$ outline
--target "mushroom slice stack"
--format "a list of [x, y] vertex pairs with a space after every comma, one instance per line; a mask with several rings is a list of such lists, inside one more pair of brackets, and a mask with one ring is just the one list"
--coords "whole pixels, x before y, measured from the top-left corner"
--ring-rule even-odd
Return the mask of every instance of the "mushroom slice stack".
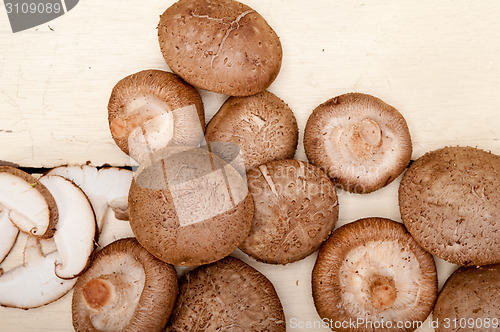
[[124, 220], [128, 220], [128, 194], [133, 175], [131, 171], [114, 167], [98, 169], [94, 167], [85, 165], [83, 166], [66, 166], [54, 168], [47, 174], [54, 175], [59, 175], [70, 180], [80, 187], [87, 196], [92, 205], [96, 218], [99, 231], [101, 231], [104, 223], [106, 213], [110, 207], [114, 211], [116, 219]]
[[59, 219], [57, 231], [54, 235], [54, 240], [61, 259], [56, 262], [55, 270], [56, 274], [59, 278], [68, 279], [74, 278], [84, 270], [88, 263], [91, 254], [94, 248], [94, 241], [96, 234], [96, 225], [93, 210], [88, 200], [83, 192], [72, 182], [60, 176], [54, 175], [42, 176], [39, 181], [48, 188], [55, 199], [59, 210]]
[[381, 188], [393, 181], [406, 167], [410, 161], [412, 150], [411, 137], [404, 117], [393, 107], [373, 96], [357, 93], [349, 93], [332, 99], [322, 104], [315, 109], [307, 122], [304, 135], [304, 144], [306, 155], [311, 162], [325, 171], [342, 188], [351, 192], [362, 193], [369, 193]]
[[165, 325], [172, 310], [178, 291], [176, 272], [172, 265], [167, 264], [155, 258], [139, 245], [134, 238], [126, 238], [112, 243], [97, 253], [90, 268], [78, 279], [73, 296], [72, 305], [73, 325], [76, 331], [161, 331]]
[[[368, 322], [376, 323], [385, 322], [380, 331], [393, 331], [396, 326], [401, 323], [405, 326], [414, 326], [411, 322], [424, 321], [432, 310], [437, 294], [437, 276], [436, 267], [432, 256], [421, 248], [401, 224], [388, 219], [378, 218], [366, 218], [345, 225], [334, 232], [321, 248], [312, 275], [312, 286], [314, 303], [321, 318], [343, 323], [337, 331], [372, 331], [374, 327], [369, 324], [350, 329], [347, 323], [361, 319]], [[403, 328], [398, 331], [413, 331], [413, 328]]]
[[8, 217], [13, 224], [21, 231], [31, 236], [39, 238], [49, 238], [53, 236], [58, 219], [58, 210], [54, 199], [47, 189], [32, 176], [22, 171], [12, 167], [6, 166], [0, 166], [0, 208], [3, 210], [7, 209]]
[[[8, 216], [9, 212], [8, 210], [0, 207], [0, 264], [4, 260], [11, 250], [15, 243], [19, 232], [18, 228], [13, 225]], [[0, 268], [0, 276], [2, 271]]]
[[0, 277], [0, 305], [25, 309], [31, 309], [51, 303], [63, 296], [74, 286], [76, 279], [68, 280], [61, 279], [56, 276], [54, 267], [60, 259], [60, 254], [56, 251], [46, 255], [42, 253], [40, 244], [37, 238], [28, 237], [24, 253], [24, 264], [7, 272]]

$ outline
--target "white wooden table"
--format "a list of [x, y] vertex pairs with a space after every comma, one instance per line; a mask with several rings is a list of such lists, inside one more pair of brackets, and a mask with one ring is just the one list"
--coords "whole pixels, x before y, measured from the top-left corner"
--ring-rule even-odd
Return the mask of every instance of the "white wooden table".
[[[245, 2], [263, 15], [281, 38], [284, 51], [282, 70], [270, 90], [288, 103], [296, 115], [302, 136], [307, 118], [317, 105], [339, 94], [355, 91], [374, 95], [394, 106], [406, 117], [414, 143], [413, 159], [428, 151], [447, 145], [468, 145], [500, 153], [500, 3], [495, 0], [423, 1], [347, 0], [246, 0]], [[148, 68], [168, 69], [159, 50], [156, 32], [159, 16], [173, 1], [82, 0], [72, 11], [49, 23], [15, 34], [11, 32], [4, 6], [0, 6], [0, 159], [31, 167], [49, 167], [90, 161], [94, 165], [128, 165], [131, 161], [115, 145], [109, 133], [107, 121], [107, 103], [113, 85], [126, 75]], [[292, 318], [303, 322], [319, 320], [311, 296], [310, 275], [316, 255], [287, 266], [273, 266], [255, 262], [242, 253], [234, 253], [262, 272], [273, 282], [282, 301], [290, 330]], [[53, 304], [29, 311], [0, 308], [0, 331], [71, 331], [71, 293]], [[340, 210], [339, 226], [362, 217], [379, 216], [400, 220], [397, 199], [398, 180], [382, 190], [363, 196], [339, 192]], [[202, 91], [208, 121], [227, 97]], [[455, 267], [437, 259], [440, 287]], [[295, 158], [305, 160], [301, 141]], [[122, 235], [130, 232], [125, 226]]]

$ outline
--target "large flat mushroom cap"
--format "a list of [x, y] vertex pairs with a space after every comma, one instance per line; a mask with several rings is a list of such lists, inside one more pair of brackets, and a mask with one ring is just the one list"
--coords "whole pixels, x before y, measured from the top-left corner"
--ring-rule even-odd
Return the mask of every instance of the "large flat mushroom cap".
[[[462, 331], [463, 327], [467, 327], [467, 331], [481, 331], [496, 330], [499, 328], [500, 306], [500, 264], [477, 267], [461, 267], [454, 272], [446, 282], [438, 297], [433, 313], [433, 320], [437, 319], [441, 322], [436, 330], [437, 332], [446, 331]], [[446, 323], [448, 320], [450, 323], [448, 327]], [[496, 322], [491, 320], [496, 318]]]
[[156, 257], [168, 263], [176, 265], [191, 266], [211, 263], [228, 255], [238, 247], [248, 235], [251, 226], [254, 206], [245, 181], [232, 166], [203, 148], [185, 149], [179, 147], [170, 149], [170, 152], [149, 164], [141, 165], [135, 176], [130, 189], [129, 198], [130, 224], [138, 242]]
[[342, 189], [357, 193], [370, 193], [387, 185], [400, 175], [410, 162], [412, 151], [412, 145], [409, 130], [404, 118], [396, 109], [377, 98], [369, 95], [358, 93], [349, 93], [331, 99], [317, 107], [310, 116], [307, 122], [304, 135], [304, 145], [306, 154], [310, 162], [324, 170]]
[[185, 274], [179, 281], [179, 296], [167, 326], [166, 331], [247, 331], [285, 331], [286, 327], [284, 312], [280, 301], [272, 283], [261, 273], [247, 264], [233, 257], [227, 257], [217, 262], [199, 267]]
[[405, 174], [399, 187], [399, 202], [402, 219], [409, 232], [424, 249], [445, 260], [460, 265], [483, 265], [500, 263], [500, 234], [498, 230], [500, 223], [500, 156], [471, 147], [446, 147], [426, 154], [414, 162]]
[[164, 57], [171, 70], [195, 87], [233, 96], [247, 96], [256, 94], [266, 89], [278, 75], [281, 66], [282, 56], [282, 49], [280, 41], [277, 35], [260, 14], [246, 5], [233, 0], [181, 0], [172, 5], [161, 15], [158, 27], [159, 44]]
[[139, 245], [135, 239], [128, 238], [116, 241], [107, 246], [96, 254], [91, 266], [83, 275], [79, 277], [74, 290], [72, 304], [73, 326], [77, 332], [86, 331], [162, 331], [173, 308], [178, 291], [176, 272], [172, 266], [155, 258]]
[[[285, 102], [270, 92], [264, 91], [258, 94], [247, 97], [231, 97], [225, 102], [207, 125], [206, 134], [206, 142], [229, 142], [239, 146], [246, 170], [249, 170], [259, 165], [275, 160], [293, 158], [296, 150], [298, 139], [298, 126], [294, 114]], [[218, 153], [216, 145], [213, 152]]]
[[369, 324], [362, 324], [353, 330], [343, 322], [356, 321], [360, 318], [372, 322], [391, 321], [393, 328], [386, 325], [376, 331], [393, 331], [398, 322], [410, 323], [408, 328], [403, 328], [397, 331], [412, 331], [416, 328], [414, 322], [423, 322], [432, 310], [437, 294], [437, 276], [436, 267], [432, 256], [421, 248], [401, 223], [382, 218], [365, 218], [345, 225], [334, 231], [328, 240], [321, 246], [312, 274], [312, 291], [315, 305], [320, 318], [342, 323], [342, 327], [337, 329], [335, 324], [336, 331], [373, 331]]
[[[203, 138], [203, 133], [205, 126], [204, 106], [200, 95], [194, 88], [172, 73], [158, 70], [144, 70], [121, 79], [114, 87], [108, 105], [108, 119], [111, 133], [118, 147], [124, 152], [134, 158], [144, 158], [144, 154], [148, 148], [161, 148], [166, 144], [174, 144], [194, 146], [198, 145]], [[162, 138], [154, 134], [162, 129]], [[128, 146], [132, 142], [134, 147]], [[142, 145], [147, 142], [148, 147]]]
[[291, 263], [306, 257], [318, 249], [331, 233], [338, 219], [339, 210], [335, 186], [324, 172], [317, 167], [305, 162], [293, 160], [279, 160], [258, 166], [247, 173], [248, 186], [254, 202], [254, 215], [252, 228], [249, 235], [239, 248], [254, 258], [267, 263], [282, 264]]
[[56, 202], [48, 189], [35, 178], [29, 174], [16, 168], [8, 166], [0, 166], [0, 208], [8, 209], [9, 217], [13, 224], [23, 232], [40, 239], [45, 239], [50, 238], [54, 235], [59, 216]]

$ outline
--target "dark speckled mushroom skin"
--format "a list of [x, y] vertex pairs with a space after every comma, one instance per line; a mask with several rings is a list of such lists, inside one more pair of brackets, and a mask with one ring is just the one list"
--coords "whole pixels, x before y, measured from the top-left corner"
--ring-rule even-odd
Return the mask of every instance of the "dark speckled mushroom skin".
[[226, 142], [233, 143], [239, 146], [241, 150], [241, 155], [245, 163], [245, 167], [247, 171], [259, 165], [275, 160], [293, 158], [298, 142], [298, 127], [296, 119], [292, 111], [285, 102], [270, 92], [264, 91], [258, 94], [248, 97], [230, 97], [222, 106], [209, 123], [206, 130], [206, 141], [211, 142]]
[[227, 257], [217, 262], [199, 267], [189, 272], [181, 278], [179, 282], [180, 290], [176, 305], [168, 323], [165, 331], [172, 332], [199, 331], [211, 332], [220, 331], [258, 331], [279, 332], [287, 330], [283, 308], [272, 283], [261, 273], [240, 260], [232, 257]]
[[282, 56], [282, 50], [280, 40], [274, 31], [259, 13], [246, 5], [233, 0], [181, 0], [170, 7], [161, 15], [158, 30], [160, 48], [167, 63], [171, 69], [189, 83], [196, 87], [233, 96], [249, 96], [265, 90], [274, 80], [278, 74], [281, 66]]
[[500, 263], [500, 157], [494, 154], [470, 147], [446, 147], [426, 154], [414, 162], [404, 175], [399, 188], [399, 202], [402, 219], [408, 230], [424, 249], [445, 260], [460, 265], [483, 265]]
[[[439, 295], [434, 309], [433, 318], [434, 320], [438, 319], [440, 323], [437, 332], [446, 331], [498, 331], [499, 327], [497, 322], [496, 326], [490, 321], [493, 319], [500, 319], [500, 264], [477, 267], [462, 267], [458, 269], [450, 276]], [[490, 324], [490, 328], [486, 328], [485, 324], [489, 320]], [[446, 324], [446, 318], [450, 323], [448, 327]], [[462, 329], [459, 327], [467, 327], [467, 329]], [[460, 322], [461, 319], [465, 319], [465, 321]], [[474, 321], [470, 325], [470, 320]]]
[[239, 248], [254, 258], [267, 263], [280, 264], [285, 264], [297, 261], [306, 257], [318, 249], [321, 244], [326, 240], [336, 225], [339, 209], [335, 186], [324, 172], [317, 167], [305, 162], [288, 159], [284, 160], [274, 161], [258, 166], [247, 173], [247, 178], [249, 189], [254, 201], [255, 210], [252, 228], [249, 235]]

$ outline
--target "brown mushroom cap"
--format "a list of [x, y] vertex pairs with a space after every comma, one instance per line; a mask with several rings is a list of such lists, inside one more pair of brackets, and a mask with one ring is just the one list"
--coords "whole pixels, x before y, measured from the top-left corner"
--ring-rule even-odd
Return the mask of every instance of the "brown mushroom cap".
[[[162, 114], [173, 112], [173, 142], [182, 145], [196, 145], [200, 143], [205, 125], [205, 119], [203, 103], [199, 94], [196, 90], [174, 74], [158, 70], [145, 70], [126, 77], [118, 82], [113, 89], [108, 106], [108, 119], [111, 133], [116, 143], [124, 153], [129, 154], [129, 137], [134, 129]], [[177, 116], [175, 111], [192, 105], [196, 107], [198, 119], [186, 119], [191, 122], [185, 126], [182, 122], [183, 126], [201, 130], [193, 130], [193, 133], [184, 133], [179, 128], [179, 123], [187, 120]]]
[[286, 327], [284, 312], [280, 301], [272, 283], [260, 272], [238, 259], [231, 257], [227, 257], [212, 264], [199, 267], [185, 274], [179, 281], [179, 296], [165, 331], [285, 331]]
[[377, 98], [369, 95], [358, 93], [350, 93], [333, 98], [317, 107], [307, 121], [304, 137], [304, 145], [306, 154], [310, 162], [323, 169], [342, 189], [357, 193], [369, 193], [381, 188], [392, 182], [406, 167], [410, 161], [412, 152], [412, 146], [410, 134], [405, 119], [396, 109]]
[[252, 228], [249, 235], [240, 247], [241, 250], [258, 260], [268, 263], [285, 264], [297, 261], [306, 257], [318, 249], [321, 244], [327, 239], [337, 222], [339, 209], [335, 187], [326, 174], [320, 169], [305, 162], [293, 160], [280, 160], [261, 165], [248, 172], [247, 177], [249, 189], [254, 202], [254, 215]]
[[172, 266], [153, 257], [132, 238], [115, 241], [97, 253], [91, 266], [78, 280], [74, 290], [72, 304], [73, 325], [76, 331], [161, 331], [166, 324], [175, 302], [178, 291], [176, 272]]
[[228, 255], [238, 247], [248, 235], [253, 217], [253, 202], [244, 180], [232, 166], [205, 149], [197, 148], [183, 150], [178, 147], [149, 165], [141, 166], [132, 183], [129, 195], [129, 211], [132, 230], [140, 243], [157, 258], [175, 265], [197, 265], [210, 263]]
[[500, 235], [498, 231], [500, 216], [500, 156], [470, 147], [447, 147], [426, 154], [414, 162], [405, 174], [399, 187], [399, 202], [402, 219], [408, 230], [420, 245], [433, 254], [447, 261], [460, 265], [482, 265], [500, 263]]
[[[42, 230], [33, 229], [29, 231], [29, 235], [36, 238], [41, 239], [47, 239], [53, 237], [56, 230], [56, 226], [59, 218], [59, 214], [56, 202], [51, 194], [48, 189], [35, 178], [29, 174], [19, 169], [9, 166], [0, 166], [0, 173], [7, 173], [15, 176], [23, 180], [28, 184], [33, 188], [41, 194], [45, 200], [48, 207], [48, 224], [46, 228]], [[18, 213], [24, 214], [23, 211], [18, 211]], [[2, 202], [0, 202], [0, 210], [2, 207]]]
[[[436, 329], [437, 332], [444, 331], [457, 331], [467, 329], [467, 331], [481, 331], [496, 330], [499, 328], [500, 312], [500, 264], [478, 267], [462, 267], [458, 269], [449, 277], [439, 295], [434, 308], [433, 319], [441, 322]], [[448, 319], [450, 323], [448, 327], [446, 323]], [[491, 321], [496, 318], [496, 323]]]
[[249, 96], [265, 90], [274, 80], [278, 74], [281, 66], [282, 54], [281, 44], [277, 35], [260, 14], [246, 5], [233, 0], [181, 0], [172, 5], [161, 15], [158, 28], [159, 44], [164, 57], [168, 65], [175, 73], [194, 86], [203, 89], [234, 96]]
[[[325, 319], [342, 322], [357, 321], [358, 317], [370, 322], [392, 322], [392, 329], [384, 324], [379, 331], [393, 331], [398, 322], [411, 322], [424, 321], [432, 310], [437, 294], [437, 276], [436, 267], [432, 256], [421, 248], [400, 223], [385, 218], [365, 218], [345, 225], [336, 230], [321, 247], [312, 274], [312, 288], [315, 305], [319, 315]], [[342, 328], [335, 326], [337, 331], [373, 331], [369, 324], [359, 326], [355, 329], [349, 329], [345, 323]], [[412, 331], [416, 328], [402, 328], [397, 331]]]
[[[230, 97], [222, 106], [209, 123], [206, 130], [206, 141], [211, 142], [228, 142], [238, 144], [247, 171], [259, 165], [274, 160], [293, 158], [298, 143], [298, 126], [293, 112], [284, 101], [268, 91], [264, 91], [258, 94], [248, 97]], [[218, 152], [214, 146], [214, 152]]]

